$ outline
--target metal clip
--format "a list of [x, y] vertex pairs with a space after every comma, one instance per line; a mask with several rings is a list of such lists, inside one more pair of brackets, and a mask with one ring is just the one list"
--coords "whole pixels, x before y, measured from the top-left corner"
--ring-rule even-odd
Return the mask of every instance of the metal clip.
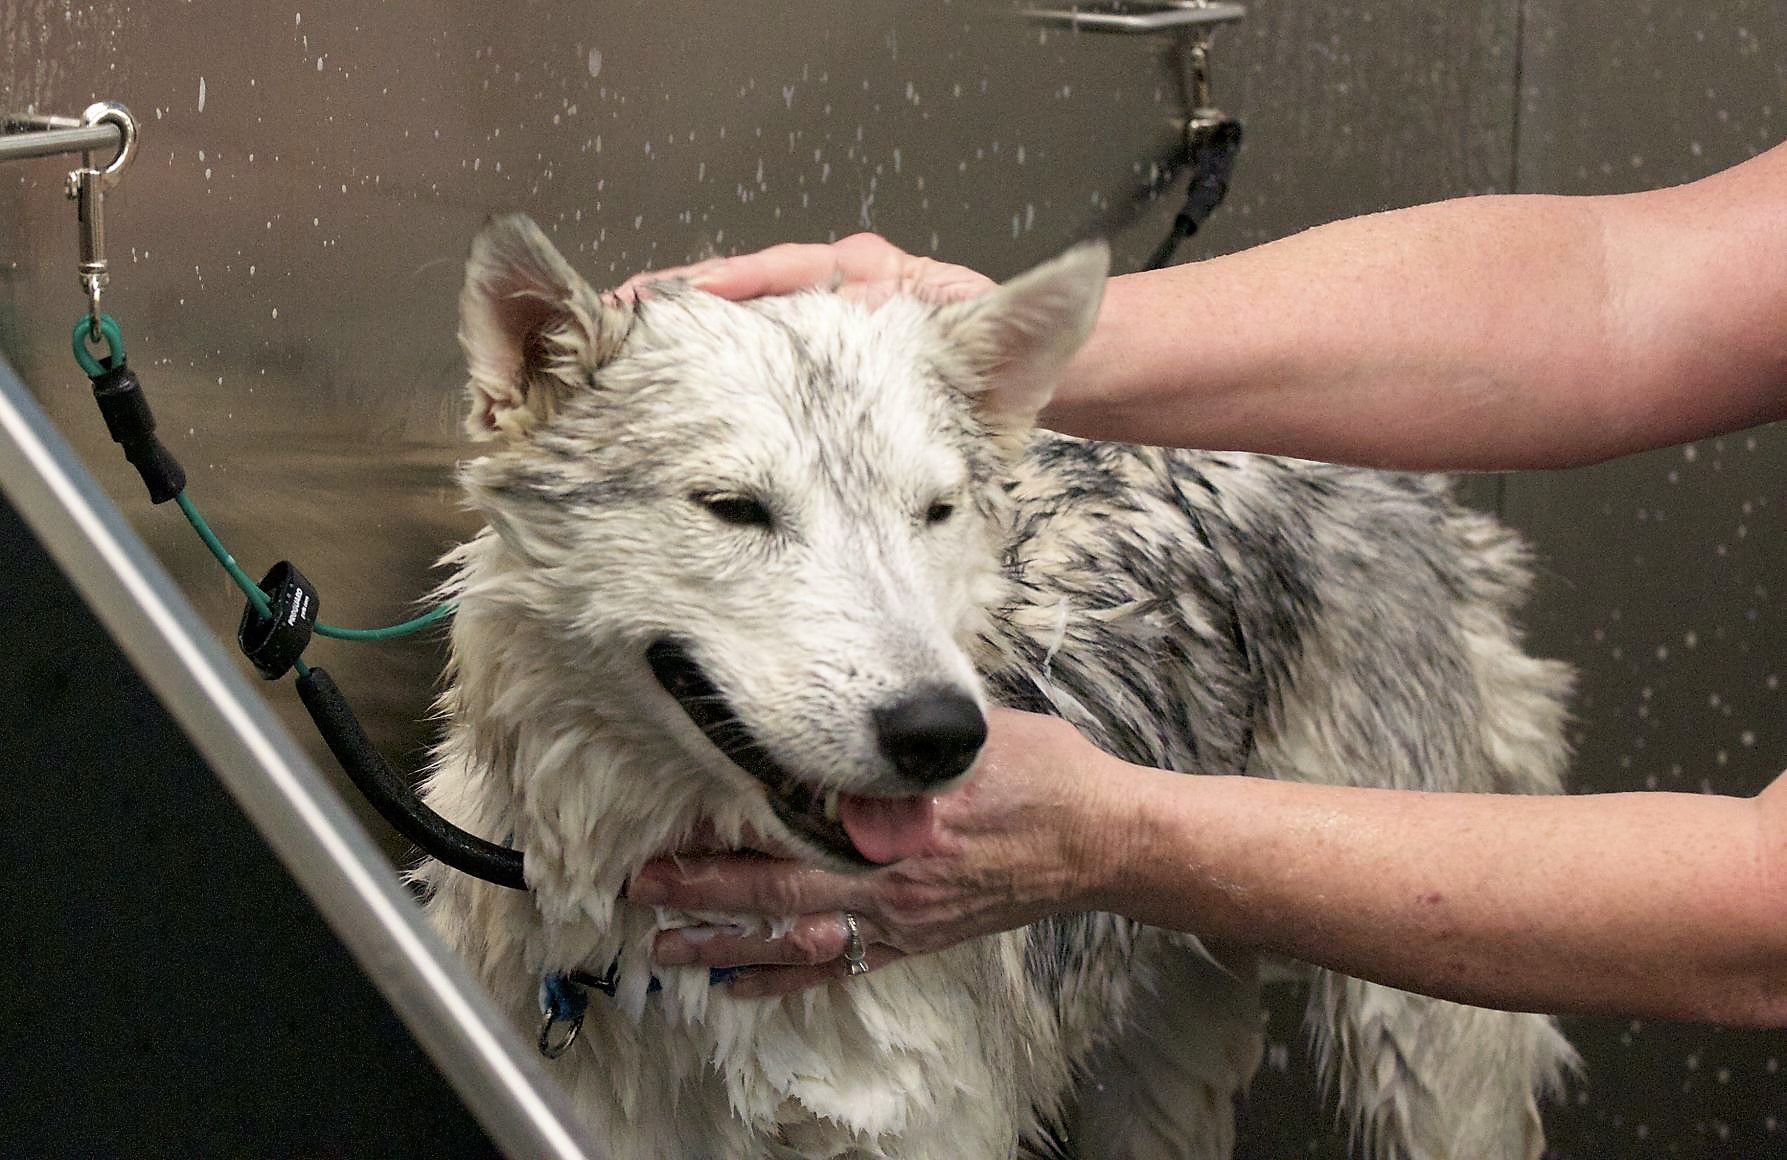
[[1211, 34], [1209, 28], [1199, 28], [1175, 39], [1170, 50], [1179, 79], [1182, 107], [1186, 110], [1185, 133], [1188, 146], [1199, 132], [1206, 132], [1216, 124], [1228, 119], [1225, 113], [1213, 106], [1210, 67]]
[[1209, 53], [1211, 38], [1207, 29], [1176, 40], [1181, 74], [1181, 90], [1187, 108], [1199, 111], [1207, 109], [1211, 103], [1211, 89], [1209, 73]]
[[101, 327], [102, 298], [109, 281], [109, 264], [106, 255], [103, 209], [104, 192], [117, 185], [124, 170], [136, 154], [138, 139], [137, 125], [127, 108], [116, 102], [102, 101], [89, 106], [82, 115], [81, 125], [89, 127], [110, 123], [118, 127], [121, 139], [117, 155], [102, 167], [94, 166], [91, 153], [83, 155], [84, 165], [67, 175], [67, 196], [76, 201], [80, 232], [79, 281], [89, 303], [89, 333], [91, 342], [99, 342], [102, 336]]
[[539, 992], [539, 1004], [542, 1014], [537, 1041], [539, 1053], [549, 1060], [559, 1059], [576, 1042], [582, 1028], [588, 1004], [588, 997], [581, 984], [564, 973], [548, 973], [542, 977]]

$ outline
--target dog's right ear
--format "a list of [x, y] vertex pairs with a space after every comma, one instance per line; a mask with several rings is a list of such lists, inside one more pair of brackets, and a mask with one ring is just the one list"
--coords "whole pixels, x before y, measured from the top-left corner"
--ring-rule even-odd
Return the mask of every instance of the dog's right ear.
[[630, 310], [626, 304], [600, 296], [581, 278], [528, 216], [516, 214], [492, 218], [474, 240], [461, 296], [459, 338], [467, 360], [471, 409], [465, 427], [472, 438], [519, 437], [550, 417], [556, 406], [572, 393], [587, 386], [591, 373], [617, 351], [630, 323]]

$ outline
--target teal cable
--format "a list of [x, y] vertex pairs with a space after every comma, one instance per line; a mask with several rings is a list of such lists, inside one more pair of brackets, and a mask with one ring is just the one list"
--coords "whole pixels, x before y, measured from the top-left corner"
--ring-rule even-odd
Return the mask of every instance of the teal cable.
[[[241, 568], [209, 526], [189, 497], [182, 490], [174, 498], [188, 522], [260, 616], [271, 616], [268, 597]], [[126, 357], [119, 326], [109, 314], [99, 318], [100, 330], [109, 347], [109, 357], [103, 364], [93, 357], [86, 345], [91, 335], [91, 322], [87, 315], [76, 321], [71, 337], [74, 356], [89, 377], [96, 380], [110, 369], [121, 368]], [[451, 604], [440, 604], [417, 616], [395, 625], [369, 629], [353, 629], [321, 623], [313, 625], [313, 631], [325, 637], [355, 641], [380, 641], [399, 638], [421, 631], [451, 614], [456, 608]], [[294, 664], [299, 675], [306, 675], [311, 670], [298, 658]]]
[[452, 613], [456, 606], [449, 604], [440, 604], [417, 616], [401, 623], [380, 628], [364, 629], [347, 628], [320, 623], [314, 626], [319, 635], [336, 639], [359, 641], [378, 641], [397, 638], [421, 631]]
[[[271, 615], [266, 596], [243, 570], [214, 533], [186, 493], [182, 492], [174, 498], [188, 521], [237, 586], [261, 615]], [[451, 604], [441, 604], [405, 622], [380, 628], [356, 629], [318, 623], [313, 627], [316, 633], [329, 638], [357, 641], [379, 641], [403, 637], [425, 629], [452, 613], [456, 607]], [[299, 674], [307, 671], [300, 663]]]
[[215, 557], [261, 616], [272, 615], [266, 596], [242, 569], [210, 528], [188, 496], [183, 491], [174, 498], [188, 521]]

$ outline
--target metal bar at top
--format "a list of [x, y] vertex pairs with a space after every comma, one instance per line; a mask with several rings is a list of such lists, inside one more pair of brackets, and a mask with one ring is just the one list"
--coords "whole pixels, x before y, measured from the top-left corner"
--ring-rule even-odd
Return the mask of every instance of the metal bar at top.
[[497, 1145], [517, 1159], [581, 1160], [600, 1156], [575, 1127], [562, 1095], [487, 996], [433, 932], [359, 822], [240, 674], [166, 573], [60, 436], [4, 359], [0, 359], [0, 486], [321, 913]]
[[1085, 31], [1136, 34], [1173, 33], [1241, 20], [1246, 14], [1241, 4], [1189, 0], [1107, 0], [1053, 8], [1027, 8], [1021, 13], [1031, 21], [1068, 27]]
[[90, 126], [45, 129], [29, 128], [15, 130], [13, 126], [26, 124], [25, 118], [6, 118], [6, 131], [0, 133], [0, 162], [39, 157], [107, 151], [114, 154], [121, 148], [123, 130], [116, 124], [108, 122]]

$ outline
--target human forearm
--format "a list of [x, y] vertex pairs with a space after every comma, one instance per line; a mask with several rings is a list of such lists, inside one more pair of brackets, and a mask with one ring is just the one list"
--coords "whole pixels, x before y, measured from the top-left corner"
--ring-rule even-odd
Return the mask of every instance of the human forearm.
[[[1075, 434], [1213, 448], [1258, 450], [1398, 467], [1501, 465], [1514, 445], [1537, 461], [1577, 453], [1551, 441], [1584, 425], [1574, 416], [1545, 416], [1535, 412], [1582, 405], [1583, 393], [1554, 386], [1606, 361], [1593, 353], [1602, 341], [1599, 238], [1590, 213], [1566, 199], [1484, 198], [1346, 220], [1211, 261], [1112, 279], [1097, 329], [1043, 420]], [[1560, 348], [1552, 329], [1571, 336], [1565, 349], [1580, 353], [1581, 368], [1555, 367], [1546, 357]], [[1529, 272], [1518, 293], [1510, 265]]]
[[1130, 765], [1095, 748], [1059, 720], [999, 710], [975, 776], [935, 801], [934, 832], [926, 850], [869, 873], [843, 875], [775, 860], [686, 857], [642, 870], [629, 892], [635, 901], [700, 910], [802, 916], [786, 940], [712, 933], [697, 942], [675, 932], [660, 936], [659, 962], [715, 966], [781, 964], [754, 976], [741, 994], [777, 994], [833, 979], [845, 938], [838, 911], [856, 913], [877, 965], [1060, 913], [1103, 909], [1161, 927], [1284, 954], [1366, 979], [1477, 1005], [1787, 1026], [1787, 775], [1754, 799], [1651, 793], [1569, 797], [1433, 794], [1171, 773]]
[[1075, 363], [1043, 421], [1069, 433], [1137, 441], [1274, 452], [1400, 468], [1500, 468], [1581, 463], [1787, 415], [1787, 349], [1778, 324], [1787, 306], [1787, 211], [1778, 190], [1787, 176], [1787, 146], [1693, 186], [1623, 197], [1484, 197], [1424, 206], [1333, 223], [1268, 245], [1196, 264], [1112, 279], [1095, 335]]
[[[1494, 469], [1577, 464], [1787, 417], [1787, 163], [1787, 144], [1685, 187], [1622, 196], [1469, 198], [1345, 220], [1216, 260], [1111, 279], [1096, 329], [1041, 419], [1070, 434], [1138, 442], [1268, 452], [1403, 469]], [[872, 306], [900, 293], [944, 303], [988, 291], [993, 283], [972, 270], [905, 253], [880, 238], [861, 233], [831, 244], [794, 244], [631, 279], [619, 292], [633, 295], [671, 273], [732, 299], [831, 286]]]
[[1123, 776], [1112, 831], [1129, 835], [1107, 867], [1094, 903], [1156, 925], [1255, 945], [1380, 982], [1479, 1005], [1777, 1024], [1787, 1021], [1787, 913], [1773, 848], [1757, 800], [1651, 793], [1558, 798], [1423, 794], [1307, 785], [1238, 778], [1188, 778], [1131, 770]]

